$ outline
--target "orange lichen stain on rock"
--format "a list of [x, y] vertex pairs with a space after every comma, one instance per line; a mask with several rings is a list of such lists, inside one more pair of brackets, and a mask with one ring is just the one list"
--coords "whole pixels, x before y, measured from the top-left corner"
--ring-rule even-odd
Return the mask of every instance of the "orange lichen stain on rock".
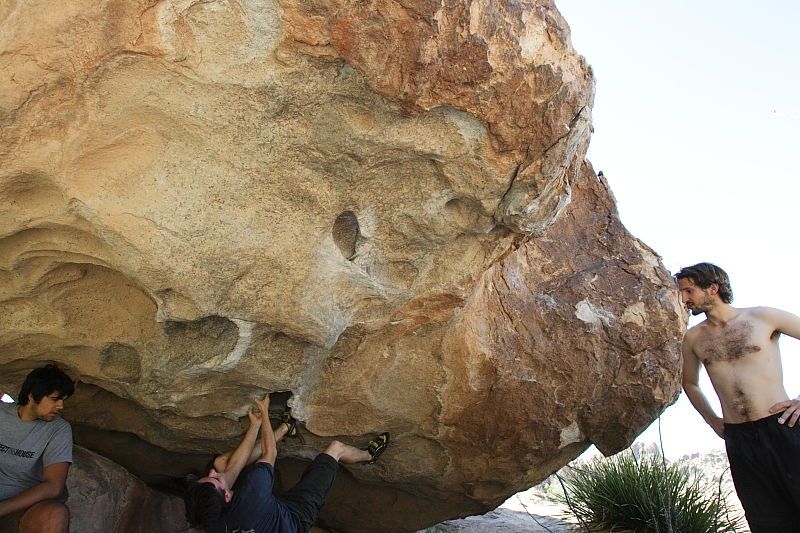
[[[341, 2], [314, 3], [312, 7], [298, 2], [282, 1], [286, 24], [285, 42], [312, 43], [316, 46], [331, 45], [344, 60], [362, 73], [377, 92], [404, 107], [406, 111], [416, 113], [446, 105], [472, 113], [487, 125], [497, 150], [524, 150], [533, 142], [534, 153], [540, 153], [556, 142], [569, 122], [591, 99], [593, 82], [588, 65], [568, 47], [568, 31], [558, 30], [563, 21], [553, 6], [530, 2], [520, 5], [516, 2], [453, 2], [446, 5], [436, 2], [403, 3], [386, 0], [345, 5]], [[301, 53], [324, 55], [315, 50], [294, 46]], [[531, 25], [520, 22], [522, 13], [530, 13]], [[531, 33], [527, 29], [534, 23], [541, 26], [541, 31]], [[555, 58], [561, 61], [555, 69], [547, 62]]]
[[396, 328], [395, 335], [405, 334], [421, 326], [432, 324], [438, 324], [450, 319], [455, 311], [463, 306], [463, 299], [451, 294], [439, 294], [413, 300], [395, 312], [390, 319], [390, 324]]
[[330, 24], [328, 18], [303, 11], [296, 5], [286, 5], [283, 12], [284, 30], [284, 45], [293, 41], [305, 44], [311, 46], [325, 46], [330, 44]]

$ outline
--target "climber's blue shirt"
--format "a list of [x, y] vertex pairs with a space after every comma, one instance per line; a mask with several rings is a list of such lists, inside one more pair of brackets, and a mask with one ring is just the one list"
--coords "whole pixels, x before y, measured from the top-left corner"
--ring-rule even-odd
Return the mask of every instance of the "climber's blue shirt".
[[213, 533], [298, 533], [300, 529], [294, 516], [286, 504], [273, 495], [274, 469], [271, 464], [264, 462], [257, 462], [246, 467], [239, 476], [232, 489], [233, 493], [232, 501], [223, 510], [220, 523], [209, 531]]

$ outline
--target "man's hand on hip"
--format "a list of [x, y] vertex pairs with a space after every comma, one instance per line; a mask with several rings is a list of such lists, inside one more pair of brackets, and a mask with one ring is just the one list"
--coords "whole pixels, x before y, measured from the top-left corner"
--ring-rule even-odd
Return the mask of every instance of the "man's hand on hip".
[[786, 424], [790, 427], [794, 427], [794, 426], [800, 417], [800, 397], [793, 399], [780, 402], [770, 407], [769, 412], [773, 414], [782, 413], [778, 420], [779, 423]]
[[721, 417], [714, 416], [710, 419], [705, 420], [709, 425], [720, 438], [724, 438], [724, 421]]

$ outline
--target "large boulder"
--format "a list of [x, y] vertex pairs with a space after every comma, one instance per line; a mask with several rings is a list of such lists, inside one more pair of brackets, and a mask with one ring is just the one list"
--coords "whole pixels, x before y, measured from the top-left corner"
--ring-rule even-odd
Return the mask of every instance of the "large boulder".
[[225, 0], [76, 0], [64, 3], [12, 0], [0, 4], [0, 124], [0, 387], [17, 386], [26, 372], [43, 361], [58, 361], [82, 382], [65, 410], [78, 442], [116, 461], [151, 484], [184, 473], [237, 442], [251, 395], [274, 392], [277, 407], [288, 401], [303, 427], [304, 442], [288, 444], [281, 453], [287, 479], [332, 436], [362, 446], [375, 431], [391, 430], [394, 444], [378, 464], [342, 472], [323, 520], [342, 530], [407, 530], [495, 507], [511, 494], [534, 484], [594, 443], [607, 454], [623, 448], [678, 395], [679, 339], [685, 325], [672, 280], [653, 251], [626, 232], [619, 220], [608, 185], [584, 159], [590, 135], [594, 81], [585, 61], [572, 50], [567, 26], [551, 1]]

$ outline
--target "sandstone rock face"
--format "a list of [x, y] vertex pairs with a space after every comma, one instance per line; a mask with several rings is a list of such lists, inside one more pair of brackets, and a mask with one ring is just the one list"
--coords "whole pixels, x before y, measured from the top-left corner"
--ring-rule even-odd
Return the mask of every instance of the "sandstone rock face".
[[679, 340], [684, 324], [672, 282], [655, 253], [627, 233], [618, 218], [610, 190], [584, 159], [590, 135], [594, 83], [589, 67], [571, 48], [566, 24], [550, 1], [226, 0], [76, 0], [64, 4], [11, 0], [0, 5], [0, 123], [0, 387], [18, 386], [27, 370], [43, 361], [58, 361], [82, 381], [64, 416], [74, 423], [76, 439], [151, 483], [202, 465], [210, 452], [230, 448], [241, 434], [250, 395], [282, 392], [303, 424], [304, 443], [289, 443], [281, 452], [288, 477], [332, 436], [361, 446], [376, 431], [391, 430], [395, 443], [377, 465], [343, 470], [325, 513], [325, 522], [341, 530], [407, 530], [486, 510], [548, 475], [594, 442], [605, 453], [622, 449], [678, 394]]
[[144, 483], [111, 461], [76, 445], [73, 455], [74, 463], [70, 470], [67, 486], [70, 494], [67, 504], [70, 510], [70, 531], [76, 533], [174, 533], [178, 531], [186, 531], [183, 502], [178, 498], [151, 491]]

